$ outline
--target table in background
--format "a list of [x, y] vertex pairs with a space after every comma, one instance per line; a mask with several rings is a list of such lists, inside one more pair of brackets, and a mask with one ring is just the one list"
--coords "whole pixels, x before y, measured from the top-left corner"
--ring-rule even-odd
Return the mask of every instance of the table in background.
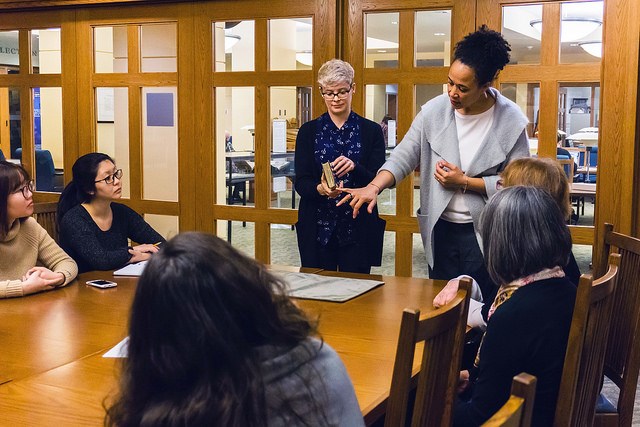
[[[0, 349], [0, 412], [3, 423], [19, 425], [57, 426], [66, 425], [100, 425], [104, 416], [103, 400], [117, 389], [117, 365], [114, 359], [106, 359], [101, 356], [126, 336], [128, 314], [138, 278], [117, 277], [118, 287], [102, 290], [84, 285], [88, 279], [114, 279], [109, 272], [81, 274], [78, 282], [62, 289], [18, 299], [0, 301]], [[355, 275], [347, 276], [380, 279], [386, 284], [346, 303], [335, 303], [307, 300], [297, 300], [302, 308], [312, 316], [319, 316], [321, 335], [340, 355], [353, 382], [361, 409], [368, 424], [383, 414], [390, 385], [402, 310], [406, 307], [428, 308], [443, 283], [434, 286], [432, 281], [425, 279]], [[324, 275], [336, 274], [331, 272], [320, 272]]]

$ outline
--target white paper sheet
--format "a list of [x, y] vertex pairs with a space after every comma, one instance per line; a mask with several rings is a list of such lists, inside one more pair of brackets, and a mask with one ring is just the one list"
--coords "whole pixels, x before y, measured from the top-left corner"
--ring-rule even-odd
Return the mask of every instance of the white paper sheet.
[[122, 268], [113, 272], [113, 276], [140, 276], [146, 267], [147, 261], [143, 261], [133, 264], [129, 264]]
[[337, 277], [295, 272], [283, 272], [273, 271], [286, 283], [291, 297], [339, 302], [343, 302], [356, 297], [376, 287], [384, 284], [384, 282], [372, 280], [347, 278]]
[[126, 358], [128, 355], [128, 347], [129, 337], [125, 337], [122, 341], [117, 344], [103, 355], [103, 358]]

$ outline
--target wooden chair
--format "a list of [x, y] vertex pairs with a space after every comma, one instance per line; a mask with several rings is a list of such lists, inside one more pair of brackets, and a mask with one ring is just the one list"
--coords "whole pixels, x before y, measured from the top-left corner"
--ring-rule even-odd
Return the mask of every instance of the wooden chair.
[[36, 220], [48, 233], [57, 243], [59, 241], [59, 237], [57, 221], [57, 212], [58, 202], [42, 202], [40, 203], [35, 203], [33, 215]]
[[[405, 309], [403, 313], [389, 397], [386, 409], [385, 427], [405, 426], [409, 404], [409, 396], [412, 389], [417, 382], [415, 403], [413, 407], [412, 426], [446, 426], [452, 423], [452, 409], [458, 382], [468, 310], [471, 280], [465, 279], [460, 281], [460, 287], [456, 296], [450, 303], [439, 309], [430, 311], [424, 319], [420, 319], [420, 310]], [[420, 371], [414, 376], [413, 364], [416, 345], [424, 341]]]
[[609, 259], [609, 269], [605, 275], [594, 281], [590, 275], [582, 275], [579, 282], [564, 364], [554, 422], [555, 427], [583, 427], [592, 425], [595, 414], [595, 408], [601, 385], [603, 364], [610, 323], [614, 289], [616, 285], [621, 256], [613, 253]]
[[607, 258], [612, 249], [622, 255], [618, 283], [614, 292], [610, 331], [604, 363], [604, 374], [620, 388], [617, 406], [610, 405], [600, 408], [603, 412], [596, 411], [595, 425], [602, 426], [631, 426], [636, 394], [636, 389], [640, 368], [640, 330], [640, 239], [621, 234], [613, 231], [613, 225], [605, 224], [599, 241], [603, 242], [600, 256], [595, 262], [594, 269], [597, 274], [601, 274], [605, 271]]
[[537, 380], [536, 377], [526, 373], [521, 373], [513, 378], [510, 398], [493, 416], [482, 425], [482, 427], [529, 427], [531, 423], [535, 398], [536, 384]]

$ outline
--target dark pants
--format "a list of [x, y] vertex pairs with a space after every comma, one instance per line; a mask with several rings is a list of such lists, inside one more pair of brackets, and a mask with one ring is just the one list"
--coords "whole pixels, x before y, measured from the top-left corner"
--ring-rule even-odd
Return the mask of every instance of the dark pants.
[[476, 278], [487, 277], [483, 256], [477, 241], [474, 230], [473, 223], [458, 224], [439, 219], [434, 228], [434, 268], [429, 267], [429, 277], [433, 279], [449, 280], [463, 274]]
[[371, 266], [367, 261], [367, 252], [361, 243], [353, 243], [340, 246], [334, 233], [326, 246], [321, 245], [317, 243], [319, 267], [326, 270], [346, 272], [364, 273], [369, 275]]

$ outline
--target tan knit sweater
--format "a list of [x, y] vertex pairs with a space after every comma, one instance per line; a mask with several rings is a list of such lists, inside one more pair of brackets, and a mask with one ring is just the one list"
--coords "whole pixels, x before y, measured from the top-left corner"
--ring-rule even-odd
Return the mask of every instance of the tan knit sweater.
[[30, 217], [23, 222], [16, 220], [13, 224], [8, 234], [0, 243], [0, 298], [19, 297], [24, 295], [21, 279], [29, 269], [35, 266], [43, 266], [55, 272], [61, 272], [67, 278], [62, 286], [66, 285], [76, 277], [78, 270], [75, 261], [66, 254], [34, 219]]

